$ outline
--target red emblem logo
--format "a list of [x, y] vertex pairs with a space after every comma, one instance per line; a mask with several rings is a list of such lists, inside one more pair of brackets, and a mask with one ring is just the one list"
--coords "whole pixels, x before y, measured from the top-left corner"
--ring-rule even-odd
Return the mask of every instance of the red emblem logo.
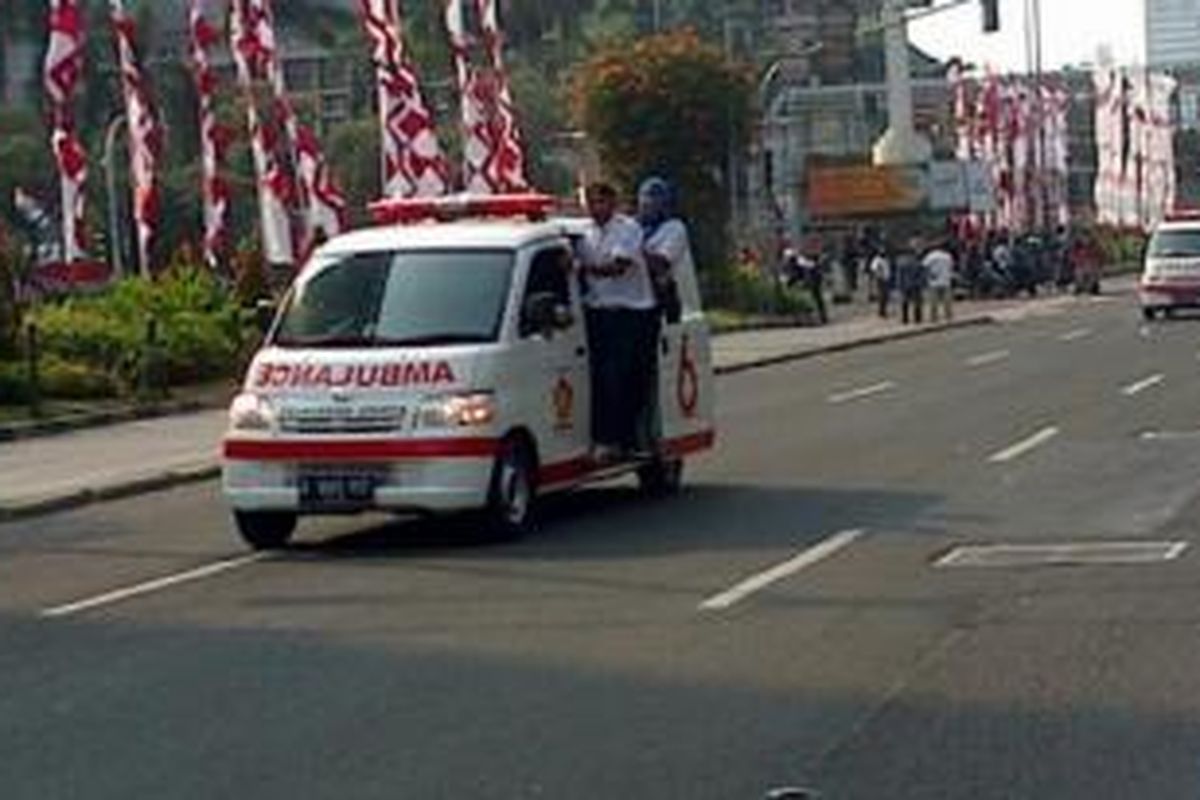
[[694, 418], [698, 409], [700, 390], [700, 383], [697, 368], [692, 354], [690, 338], [685, 335], [682, 340], [679, 372], [677, 378], [677, 398], [679, 406], [685, 418], [690, 419]]

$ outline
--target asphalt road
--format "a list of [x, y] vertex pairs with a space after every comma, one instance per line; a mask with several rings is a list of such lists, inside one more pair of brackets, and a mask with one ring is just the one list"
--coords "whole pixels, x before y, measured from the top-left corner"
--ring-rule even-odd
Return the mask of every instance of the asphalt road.
[[[1200, 794], [1200, 556], [1196, 512], [1200, 505], [1200, 319], [1142, 327], [1127, 297], [1076, 304], [1018, 322], [881, 347], [723, 379], [720, 452], [697, 467], [686, 495], [661, 504], [640, 499], [626, 486], [599, 488], [550, 505], [543, 533], [518, 545], [480, 547], [455, 526], [344, 520], [308, 524], [296, 552], [247, 560], [233, 536], [215, 485], [198, 486], [0, 527], [0, 798], [67, 798], [702, 798], [750, 800], [781, 786], [810, 787], [828, 798], [1194, 798]], [[1137, 565], [941, 568], [934, 564], [957, 545], [1128, 541], [1173, 541], [1175, 561]]]

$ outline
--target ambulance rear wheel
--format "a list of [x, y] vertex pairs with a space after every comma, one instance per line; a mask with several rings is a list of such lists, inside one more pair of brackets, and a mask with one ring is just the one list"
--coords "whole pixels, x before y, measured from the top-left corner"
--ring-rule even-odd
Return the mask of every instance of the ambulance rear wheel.
[[678, 458], [674, 460], [657, 460], [639, 468], [637, 475], [641, 489], [644, 493], [653, 497], [668, 497], [676, 495], [682, 490], [684, 473], [684, 462]]
[[529, 446], [519, 438], [509, 438], [503, 442], [493, 470], [488, 502], [484, 515], [487, 538], [496, 541], [514, 541], [530, 533], [533, 529], [537, 491], [535, 459]]
[[235, 512], [235, 520], [242, 539], [252, 548], [257, 551], [279, 550], [286, 547], [294, 534], [298, 521], [297, 515], [284, 512], [240, 512]]

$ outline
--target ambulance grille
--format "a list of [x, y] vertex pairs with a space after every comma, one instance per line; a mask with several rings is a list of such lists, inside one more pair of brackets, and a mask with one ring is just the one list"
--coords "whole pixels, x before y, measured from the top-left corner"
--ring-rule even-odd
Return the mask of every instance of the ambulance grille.
[[281, 419], [280, 426], [283, 432], [302, 434], [346, 434], [391, 433], [403, 430], [405, 420], [404, 415], [391, 414], [378, 416], [324, 416], [308, 415]]

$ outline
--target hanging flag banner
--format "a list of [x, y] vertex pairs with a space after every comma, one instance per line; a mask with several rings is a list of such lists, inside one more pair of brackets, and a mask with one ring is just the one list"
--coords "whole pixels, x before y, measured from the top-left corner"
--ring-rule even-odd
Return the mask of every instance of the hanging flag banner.
[[87, 237], [85, 227], [85, 190], [88, 173], [86, 153], [76, 134], [73, 107], [82, 77], [84, 36], [82, 9], [78, 0], [49, 0], [49, 41], [43, 69], [43, 85], [50, 106], [51, 148], [59, 176], [62, 232], [61, 260], [69, 263], [87, 258]]
[[252, 155], [258, 184], [260, 219], [264, 256], [271, 265], [294, 265], [296, 261], [288, 209], [293, 193], [291, 180], [283, 168], [277, 152], [278, 138], [269, 121], [263, 119], [258, 110], [255, 88], [257, 81], [265, 79], [268, 48], [273, 42], [264, 42], [250, 0], [231, 0], [230, 26], [231, 48], [239, 84], [245, 100]]
[[444, 158], [433, 117], [424, 99], [416, 68], [408, 54], [404, 37], [403, 21], [397, 0], [359, 0], [358, 5], [363, 29], [371, 48], [371, 56], [375, 70], [382, 139], [382, 169], [383, 195], [390, 198], [434, 197], [446, 194], [450, 185], [449, 165]]
[[253, 39], [258, 44], [261, 63], [272, 94], [274, 117], [285, 134], [294, 170], [296, 193], [303, 224], [303, 234], [299, 255], [302, 261], [318, 245], [341, 232], [345, 225], [346, 201], [333, 180], [324, 155], [314, 132], [302, 123], [289, 97], [275, 32], [271, 0], [246, 0], [253, 29]]
[[161, 135], [137, 56], [135, 21], [125, 10], [122, 0], [110, 0], [110, 19], [115, 36], [128, 135], [130, 174], [133, 196], [133, 214], [136, 232], [138, 262], [143, 275], [149, 275], [152, 268], [152, 246], [159, 223], [160, 204], [158, 186], [158, 162], [161, 150]]
[[501, 188], [493, 182], [488, 167], [493, 158], [493, 145], [489, 128], [488, 91], [486, 84], [471, 60], [471, 40], [467, 32], [464, 0], [446, 0], [445, 20], [460, 102], [460, 121], [462, 144], [462, 165], [461, 188], [468, 193], [491, 194], [498, 192]]
[[485, 105], [489, 113], [488, 126], [491, 152], [487, 170], [489, 183], [502, 193], [522, 193], [530, 190], [526, 174], [524, 146], [517, 119], [517, 112], [504, 59], [504, 40], [499, 18], [498, 0], [475, 0], [490, 67], [490, 77]]
[[220, 31], [205, 15], [206, 0], [190, 0], [189, 18], [190, 52], [193, 80], [199, 103], [198, 113], [199, 117], [204, 232], [203, 249], [206, 263], [213, 269], [218, 269], [229, 246], [228, 218], [231, 195], [230, 188], [221, 171], [226, 151], [230, 142], [230, 133], [219, 123], [216, 112], [218, 78], [211, 61], [211, 53], [221, 39]]

